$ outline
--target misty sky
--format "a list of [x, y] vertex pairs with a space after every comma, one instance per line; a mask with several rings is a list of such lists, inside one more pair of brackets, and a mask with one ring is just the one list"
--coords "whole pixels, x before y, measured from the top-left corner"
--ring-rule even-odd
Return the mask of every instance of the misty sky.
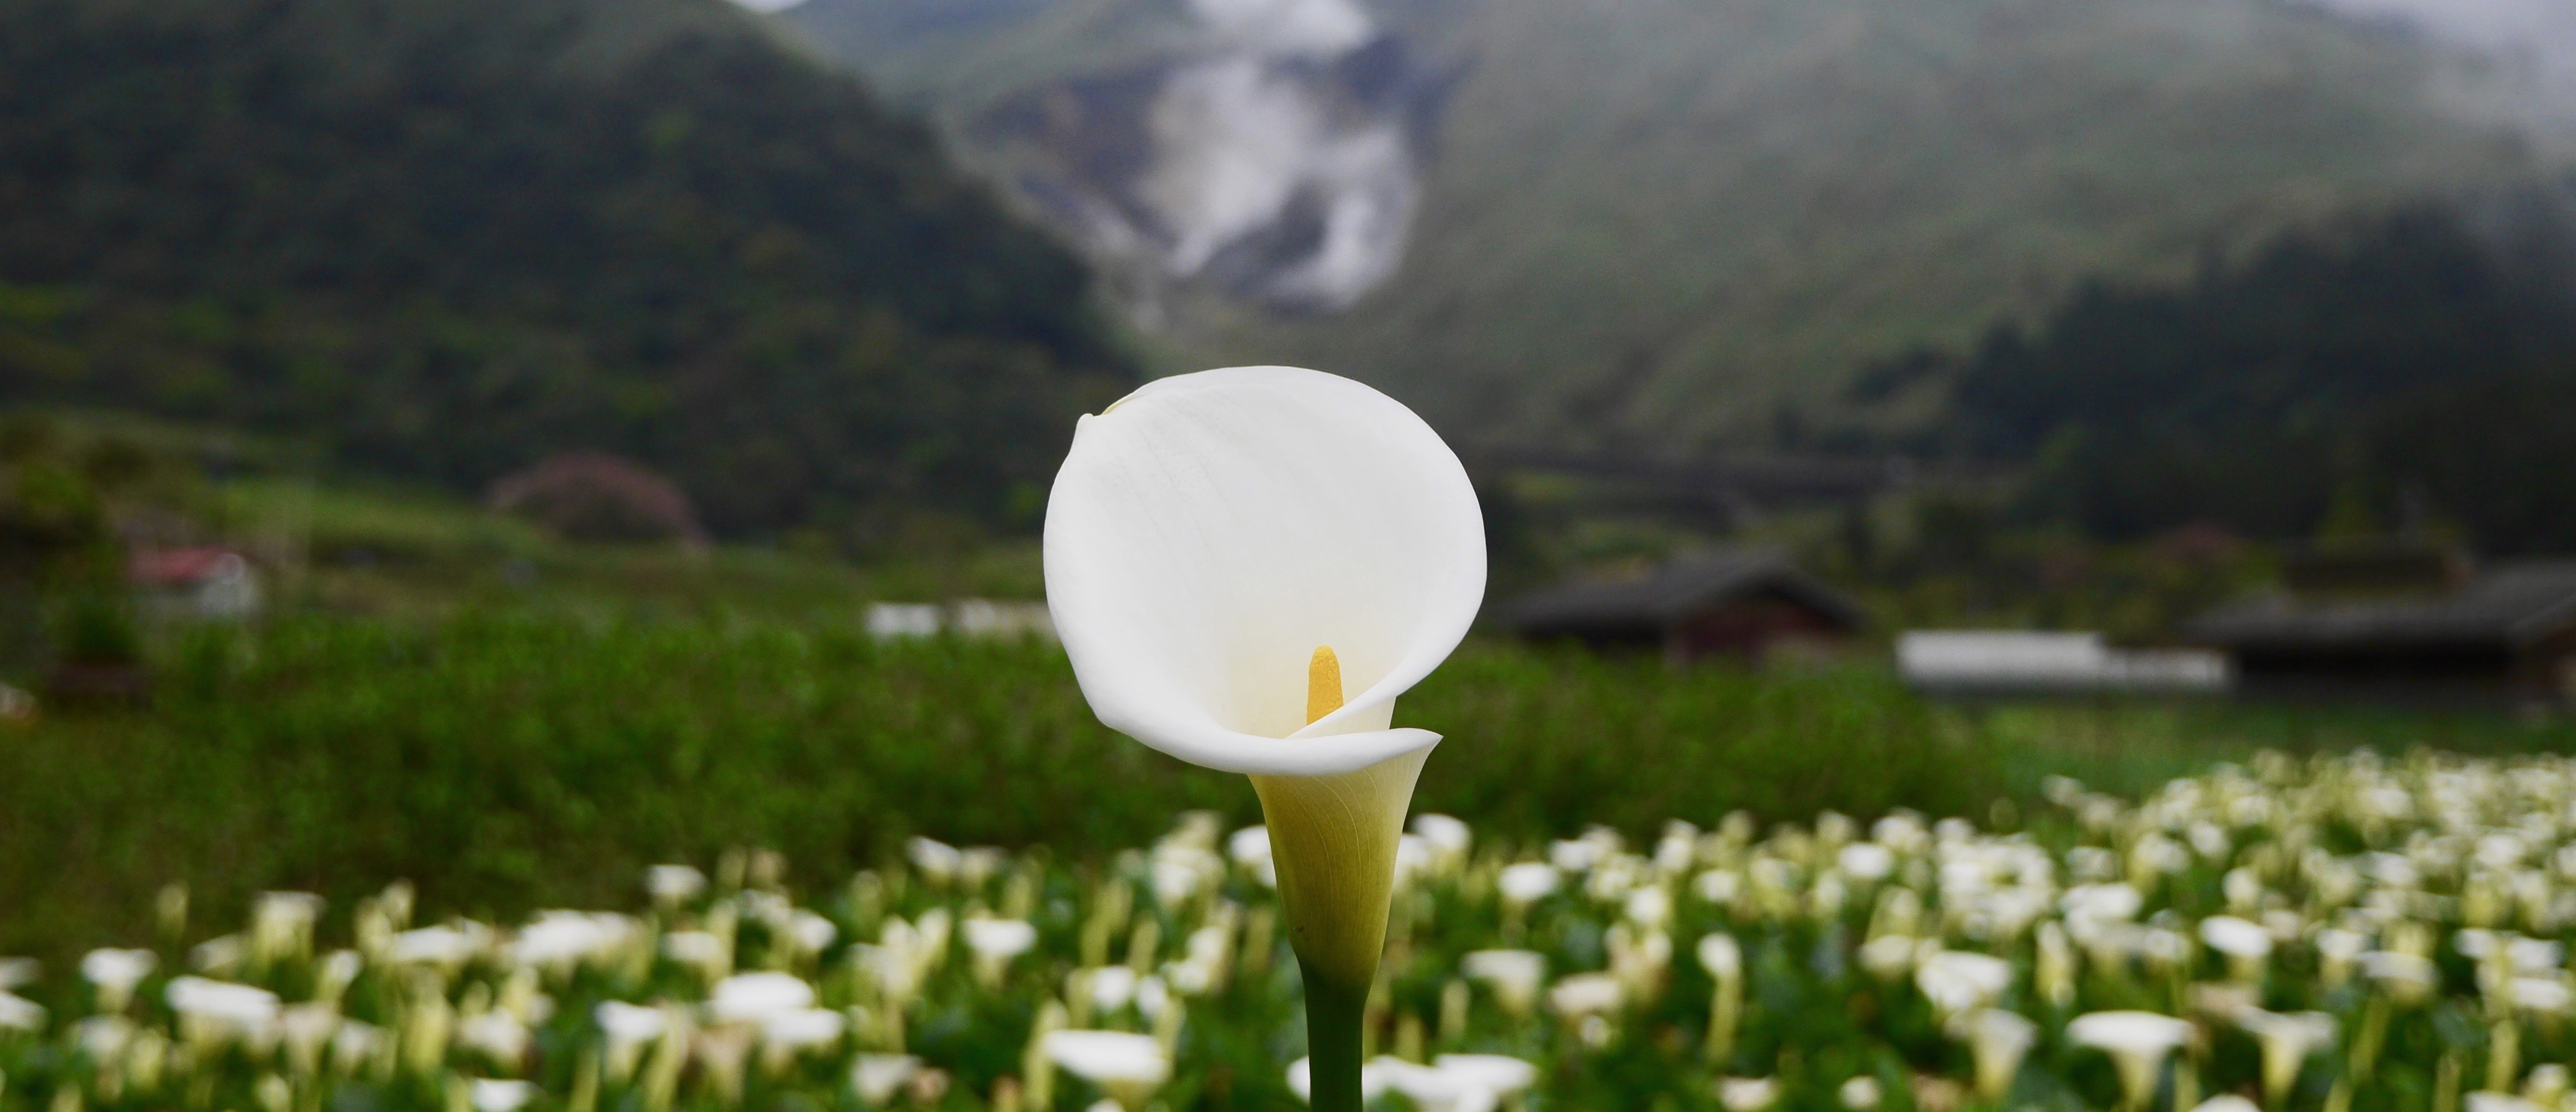
[[2478, 106], [2530, 123], [2557, 126], [2576, 124], [2576, 0], [2303, 0], [2310, 5], [2360, 18], [2398, 21], [2417, 28], [2446, 43], [2484, 55], [2493, 65], [2460, 91], [2484, 101]]

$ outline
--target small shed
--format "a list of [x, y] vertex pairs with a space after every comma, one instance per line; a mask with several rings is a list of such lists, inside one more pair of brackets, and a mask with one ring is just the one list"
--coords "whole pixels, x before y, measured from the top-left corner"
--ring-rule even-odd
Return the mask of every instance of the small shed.
[[2576, 698], [2576, 559], [2501, 563], [2453, 589], [2418, 596], [2369, 598], [2315, 598], [2284, 592], [2228, 606], [2196, 620], [2184, 629], [2191, 639], [2229, 652], [2246, 691], [2291, 694], [2568, 701]]
[[1863, 632], [1870, 622], [1858, 603], [1797, 568], [1783, 551], [1750, 548], [1699, 553], [1677, 558], [1634, 578], [1575, 582], [1512, 600], [1498, 614], [1505, 627], [1531, 640], [1571, 640], [1606, 651], [1655, 651], [1676, 662], [1723, 655], [1753, 661], [1780, 650], [1800, 651], [1833, 647]]
[[2232, 679], [2225, 655], [2205, 650], [2117, 649], [2099, 632], [2043, 632], [2008, 630], [1921, 630], [1902, 633], [1895, 648], [1899, 675], [1910, 687], [1927, 694], [1957, 696], [2002, 696], [2104, 694], [2217, 694], [2227, 690]]
[[258, 611], [264, 598], [257, 570], [242, 554], [219, 546], [140, 550], [130, 557], [128, 573], [146, 608], [159, 615], [217, 620], [235, 620], [250, 617]]

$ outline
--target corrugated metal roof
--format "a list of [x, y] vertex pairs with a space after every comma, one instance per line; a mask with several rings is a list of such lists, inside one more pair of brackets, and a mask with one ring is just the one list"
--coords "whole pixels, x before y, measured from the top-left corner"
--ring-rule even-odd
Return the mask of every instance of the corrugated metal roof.
[[2555, 560], [2500, 564], [2453, 595], [2438, 598], [2305, 604], [2284, 595], [2268, 596], [2223, 608], [2189, 624], [2185, 631], [2195, 639], [2237, 650], [2295, 648], [2336, 649], [2486, 646], [2520, 647], [2576, 625], [2576, 561]]
[[1667, 625], [1700, 608], [1739, 594], [1765, 589], [1779, 592], [1856, 628], [1867, 625], [1866, 612], [1838, 592], [1798, 570], [1780, 549], [1746, 548], [1697, 553], [1671, 560], [1640, 579], [1578, 582], [1526, 595], [1499, 608], [1504, 623], [1528, 633], [1595, 629], [1615, 625]]

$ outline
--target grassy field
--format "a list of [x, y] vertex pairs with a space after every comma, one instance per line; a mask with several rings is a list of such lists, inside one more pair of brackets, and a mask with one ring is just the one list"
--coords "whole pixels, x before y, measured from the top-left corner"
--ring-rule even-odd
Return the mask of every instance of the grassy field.
[[[151, 703], [133, 708], [56, 708], [33, 728], [0, 737], [0, 953], [60, 953], [143, 921], [160, 884], [183, 879], [208, 908], [238, 910], [256, 890], [297, 887], [343, 899], [399, 876], [419, 882], [426, 911], [509, 916], [558, 901], [622, 902], [642, 865], [753, 845], [783, 850], [805, 881], [826, 885], [887, 857], [911, 834], [1088, 856], [1146, 842], [1186, 808], [1253, 822], [1257, 807], [1242, 779], [1187, 767], [1110, 733], [1093, 719], [1053, 646], [937, 640], [878, 644], [850, 624], [524, 607], [466, 610], [445, 618], [307, 617], [178, 639], [166, 649]], [[1712, 667], [1677, 673], [1657, 665], [1475, 642], [1399, 706], [1398, 721], [1447, 735], [1425, 775], [1417, 807], [1462, 815], [1499, 837], [1534, 841], [1604, 823], [1639, 838], [1673, 816], [1707, 824], [1738, 808], [1777, 821], [1834, 809], [1868, 818], [1898, 807], [2009, 822], [2052, 772], [2125, 793], [2265, 747], [2301, 752], [2368, 744], [2393, 753], [2420, 744], [2471, 752], [2576, 751], [2567, 725], [2479, 715], [2133, 704], [1943, 707], [1916, 700], [1875, 669], [1756, 673]]]

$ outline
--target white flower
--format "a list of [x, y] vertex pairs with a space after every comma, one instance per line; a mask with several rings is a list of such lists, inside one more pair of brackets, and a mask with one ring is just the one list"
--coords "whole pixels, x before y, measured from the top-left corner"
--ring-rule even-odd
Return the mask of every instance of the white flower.
[[1091, 1083], [1130, 1112], [1140, 1112], [1148, 1098], [1170, 1078], [1171, 1063], [1159, 1043], [1151, 1036], [1124, 1032], [1091, 1030], [1062, 1030], [1046, 1033], [1041, 1046], [1048, 1060]]
[[19, 957], [0, 957], [0, 992], [10, 992], [39, 980], [42, 966], [35, 959]]
[[1703, 936], [1695, 946], [1695, 954], [1701, 966], [1713, 979], [1723, 982], [1739, 979], [1742, 974], [1742, 953], [1740, 945], [1730, 935], [1720, 932]]
[[1875, 1077], [1867, 1075], [1857, 1075], [1846, 1080], [1837, 1090], [1837, 1099], [1841, 1106], [1851, 1112], [1871, 1112], [1879, 1107], [1882, 1102], [1881, 1086]]
[[2257, 1039], [2260, 1049], [2263, 1084], [2267, 1102], [2277, 1105], [2287, 1096], [2307, 1056], [2331, 1048], [2337, 1028], [2333, 1017], [2322, 1012], [2274, 1013], [2250, 1006], [2237, 1011], [2233, 1017], [2236, 1023]]
[[46, 1009], [34, 1002], [0, 990], [0, 1031], [16, 1031], [28, 1033], [37, 1033], [43, 1030], [46, 1019]]
[[560, 911], [542, 911], [537, 920], [521, 930], [510, 946], [510, 956], [516, 963], [566, 974], [571, 967], [624, 943], [638, 927], [623, 915]]
[[930, 838], [915, 836], [907, 843], [906, 856], [918, 871], [936, 882], [945, 883], [956, 878], [962, 866], [962, 854], [958, 849]]
[[1693, 883], [1693, 890], [1702, 899], [1710, 903], [1725, 906], [1733, 904], [1742, 887], [1742, 876], [1735, 871], [1721, 869], [1711, 869], [1698, 874]]
[[1888, 934], [1871, 939], [1858, 947], [1857, 958], [1861, 965], [1875, 976], [1891, 981], [1903, 976], [1913, 969], [1918, 955], [1924, 945], [1912, 937], [1898, 934]]
[[2011, 984], [2013, 973], [2009, 963], [1989, 955], [1959, 951], [1941, 951], [1920, 959], [1915, 971], [1916, 986], [1943, 1016], [1952, 1015], [1987, 1006], [1995, 1001]]
[[2230, 1093], [2223, 1093], [2211, 1097], [2195, 1106], [2192, 1112], [2260, 1112], [2260, 1106], [2244, 1097]]
[[1594, 839], [1556, 840], [1550, 844], [1549, 863], [1563, 872], [1586, 873], [1610, 852], [1611, 848]]
[[488, 941], [488, 932], [476, 925], [457, 926], [439, 925], [405, 931], [394, 935], [388, 940], [386, 958], [393, 963], [455, 967], [470, 961], [482, 952]]
[[1776, 1104], [1781, 1096], [1781, 1086], [1777, 1078], [1749, 1078], [1727, 1077], [1719, 1080], [1720, 1104], [1729, 1112], [1763, 1112]]
[[2024, 1058], [2036, 1039], [2037, 1025], [2019, 1014], [1995, 1008], [1984, 1008], [1967, 1015], [1962, 1020], [1973, 1058], [1977, 1092], [1986, 1100], [2000, 1104], [2008, 1093]]
[[101, 948], [91, 951], [83, 957], [80, 968], [83, 977], [97, 987], [101, 1011], [120, 1011], [134, 989], [157, 967], [157, 955], [150, 950]]
[[784, 932], [804, 954], [818, 954], [831, 945], [838, 935], [838, 927], [829, 919], [813, 912], [800, 910], [789, 917], [785, 925]]
[[[122, 1053], [138, 1031], [136, 1023], [120, 1015], [96, 1015], [82, 1019], [75, 1027], [75, 1042], [91, 1061], [99, 1063], [109, 1062]], [[5, 1029], [6, 1024], [0, 1024], [0, 1029]]]
[[846, 1027], [846, 1019], [841, 1013], [816, 1008], [775, 1011], [760, 1020], [760, 1037], [763, 1044], [775, 1050], [798, 1051], [827, 1046], [839, 1042]]
[[1619, 1009], [1625, 1000], [1626, 988], [1622, 981], [1606, 973], [1584, 973], [1569, 976], [1558, 981], [1549, 991], [1549, 999], [1552, 1009], [1562, 1015], [1578, 1018], [1604, 1015]]
[[1461, 968], [1466, 977], [1488, 984], [1506, 1012], [1516, 1017], [1526, 1017], [1531, 1013], [1539, 989], [1545, 979], [1546, 959], [1543, 954], [1522, 950], [1485, 950], [1469, 952], [1461, 958]]
[[1381, 952], [1398, 839], [1416, 778], [1438, 734], [1390, 727], [1395, 700], [1443, 661], [1467, 632], [1484, 595], [1485, 549], [1478, 499], [1454, 453], [1411, 411], [1363, 384], [1313, 371], [1255, 366], [1160, 379], [1080, 423], [1048, 503], [1042, 550], [1049, 608], [1081, 688], [1100, 721], [1158, 750], [1205, 767], [1251, 774], [1268, 823], [1293, 946], [1308, 978], [1364, 995]]
[[1524, 905], [1537, 901], [1555, 892], [1562, 883], [1560, 870], [1554, 865], [1542, 862], [1521, 862], [1504, 867], [1497, 876], [1497, 888], [1505, 900]]
[[2133, 919], [2143, 906], [2143, 897], [2137, 889], [2125, 883], [2107, 883], [2078, 885], [2067, 890], [2059, 902], [2072, 927], [2075, 920], [2106, 922], [2121, 922]]
[[2486, 1091], [2474, 1091], [2463, 1095], [2465, 1112], [2547, 1112], [2546, 1108], [2537, 1102], [2509, 1093]]
[[1464, 1087], [1486, 1091], [1498, 1098], [1508, 1098], [1527, 1090], [1535, 1084], [1537, 1076], [1536, 1065], [1518, 1058], [1492, 1054], [1441, 1054], [1433, 1060], [1434, 1068], [1458, 1081]]
[[660, 1037], [668, 1026], [668, 1016], [659, 1008], [640, 1006], [614, 1000], [601, 1003], [594, 1011], [594, 1018], [612, 1045], [645, 1043]]
[[964, 943], [973, 956], [978, 977], [988, 988], [999, 984], [1010, 962], [1034, 947], [1039, 937], [1034, 925], [1022, 920], [976, 917], [965, 919], [961, 928]]
[[469, 1083], [469, 1101], [475, 1112], [515, 1112], [539, 1095], [538, 1086], [524, 1080], [475, 1079]]
[[1422, 837], [1442, 861], [1452, 863], [1464, 858], [1474, 842], [1472, 828], [1465, 822], [1452, 816], [1433, 813], [1415, 815], [1410, 825], [1413, 832]]
[[[1358, 382], [1291, 367], [1230, 368], [1158, 380], [1080, 424], [1048, 505], [1043, 553], [1050, 608], [1087, 699], [1105, 723], [1175, 757], [1210, 767], [1267, 776], [1315, 776], [1354, 772], [1427, 749], [1437, 736], [1385, 726], [1395, 699], [1441, 663], [1464, 634], [1482, 599], [1484, 550], [1480, 512], [1463, 468], [1434, 432], [1403, 406]], [[1307, 720], [1309, 660], [1318, 645], [1334, 649], [1349, 693], [1338, 710]]]
[[384, 1032], [375, 1026], [354, 1020], [342, 1019], [331, 1037], [330, 1050], [333, 1059], [341, 1068], [353, 1070], [362, 1063], [372, 1060], [380, 1047], [384, 1045]]
[[2154, 1091], [2157, 1074], [2167, 1056], [2191, 1037], [2190, 1024], [2174, 1017], [2139, 1011], [2106, 1011], [2078, 1016], [2067, 1025], [2067, 1035], [2074, 1043], [2102, 1050], [2114, 1060], [2128, 1108], [2141, 1108]]
[[2510, 980], [2510, 1000], [2515, 1007], [2534, 1013], [2550, 1015], [2566, 1014], [2576, 1002], [2576, 998], [2565, 981], [2554, 977], [2517, 977]]
[[1836, 858], [1841, 871], [1846, 875], [1865, 882], [1874, 882], [1884, 879], [1893, 873], [1896, 862], [1895, 854], [1885, 846], [1872, 842], [1857, 842], [1843, 847]]
[[284, 1007], [280, 1013], [279, 1030], [290, 1057], [299, 1070], [309, 1071], [318, 1062], [322, 1052], [337, 1034], [343, 1021], [334, 1005], [316, 1002], [306, 1002]]
[[279, 998], [271, 992], [251, 986], [185, 976], [172, 980], [164, 989], [165, 1000], [175, 1012], [211, 1037], [236, 1039], [256, 1046], [272, 1043], [281, 1006]]
[[1630, 921], [1647, 928], [1659, 928], [1670, 922], [1673, 911], [1671, 899], [1665, 889], [1651, 886], [1636, 889], [1629, 893], [1624, 903], [1623, 914]]
[[1264, 826], [1251, 826], [1235, 831], [1227, 840], [1228, 857], [1238, 865], [1247, 868], [1265, 867], [1271, 862], [1272, 853], [1268, 829]]
[[2378, 983], [2394, 997], [2402, 1001], [2417, 1001], [2429, 996], [2438, 985], [2439, 975], [2434, 963], [2421, 955], [2399, 951], [2378, 950], [2362, 953], [2358, 960], [2366, 976]]
[[501, 1063], [514, 1065], [524, 1059], [531, 1042], [531, 1031], [515, 1017], [506, 1011], [495, 1010], [466, 1018], [456, 1026], [456, 1040], [459, 1045], [485, 1054]]
[[2204, 919], [2199, 926], [2199, 933], [2204, 943], [2229, 958], [2246, 962], [2260, 962], [2272, 952], [2273, 940], [2269, 931], [2259, 924], [2233, 916], [2220, 915]]
[[658, 905], [675, 906], [695, 898], [706, 888], [707, 880], [703, 872], [691, 866], [679, 864], [666, 864], [647, 867], [645, 881], [648, 894]]
[[811, 985], [790, 974], [775, 972], [755, 972], [727, 977], [715, 986], [708, 1009], [719, 1022], [759, 1023], [779, 1013], [805, 1010], [813, 1007], [815, 992]]
[[1431, 1067], [1422, 1066], [1390, 1056], [1381, 1056], [1366, 1066], [1363, 1072], [1374, 1071], [1384, 1076], [1386, 1087], [1402, 1094], [1421, 1112], [1490, 1112], [1495, 1102], [1494, 1094], [1462, 1084], [1462, 1079]]
[[710, 977], [722, 973], [731, 961], [730, 949], [722, 938], [704, 931], [674, 931], [662, 936], [660, 943], [661, 953], [672, 961], [705, 970]]
[[923, 1067], [923, 1061], [916, 1055], [860, 1054], [851, 1068], [852, 1085], [864, 1103], [870, 1106], [883, 1106], [889, 1103], [899, 1089], [914, 1078]]
[[1088, 986], [1088, 992], [1093, 1008], [1102, 1013], [1115, 1012], [1135, 999], [1141, 978], [1127, 966], [1107, 966], [1075, 974]]
[[594, 1011], [594, 1019], [605, 1035], [606, 1051], [605, 1066], [611, 1079], [622, 1080], [632, 1073], [639, 1061], [645, 1045], [663, 1036], [671, 1023], [671, 1018], [663, 1009], [633, 1005], [613, 1000], [601, 1003]]

